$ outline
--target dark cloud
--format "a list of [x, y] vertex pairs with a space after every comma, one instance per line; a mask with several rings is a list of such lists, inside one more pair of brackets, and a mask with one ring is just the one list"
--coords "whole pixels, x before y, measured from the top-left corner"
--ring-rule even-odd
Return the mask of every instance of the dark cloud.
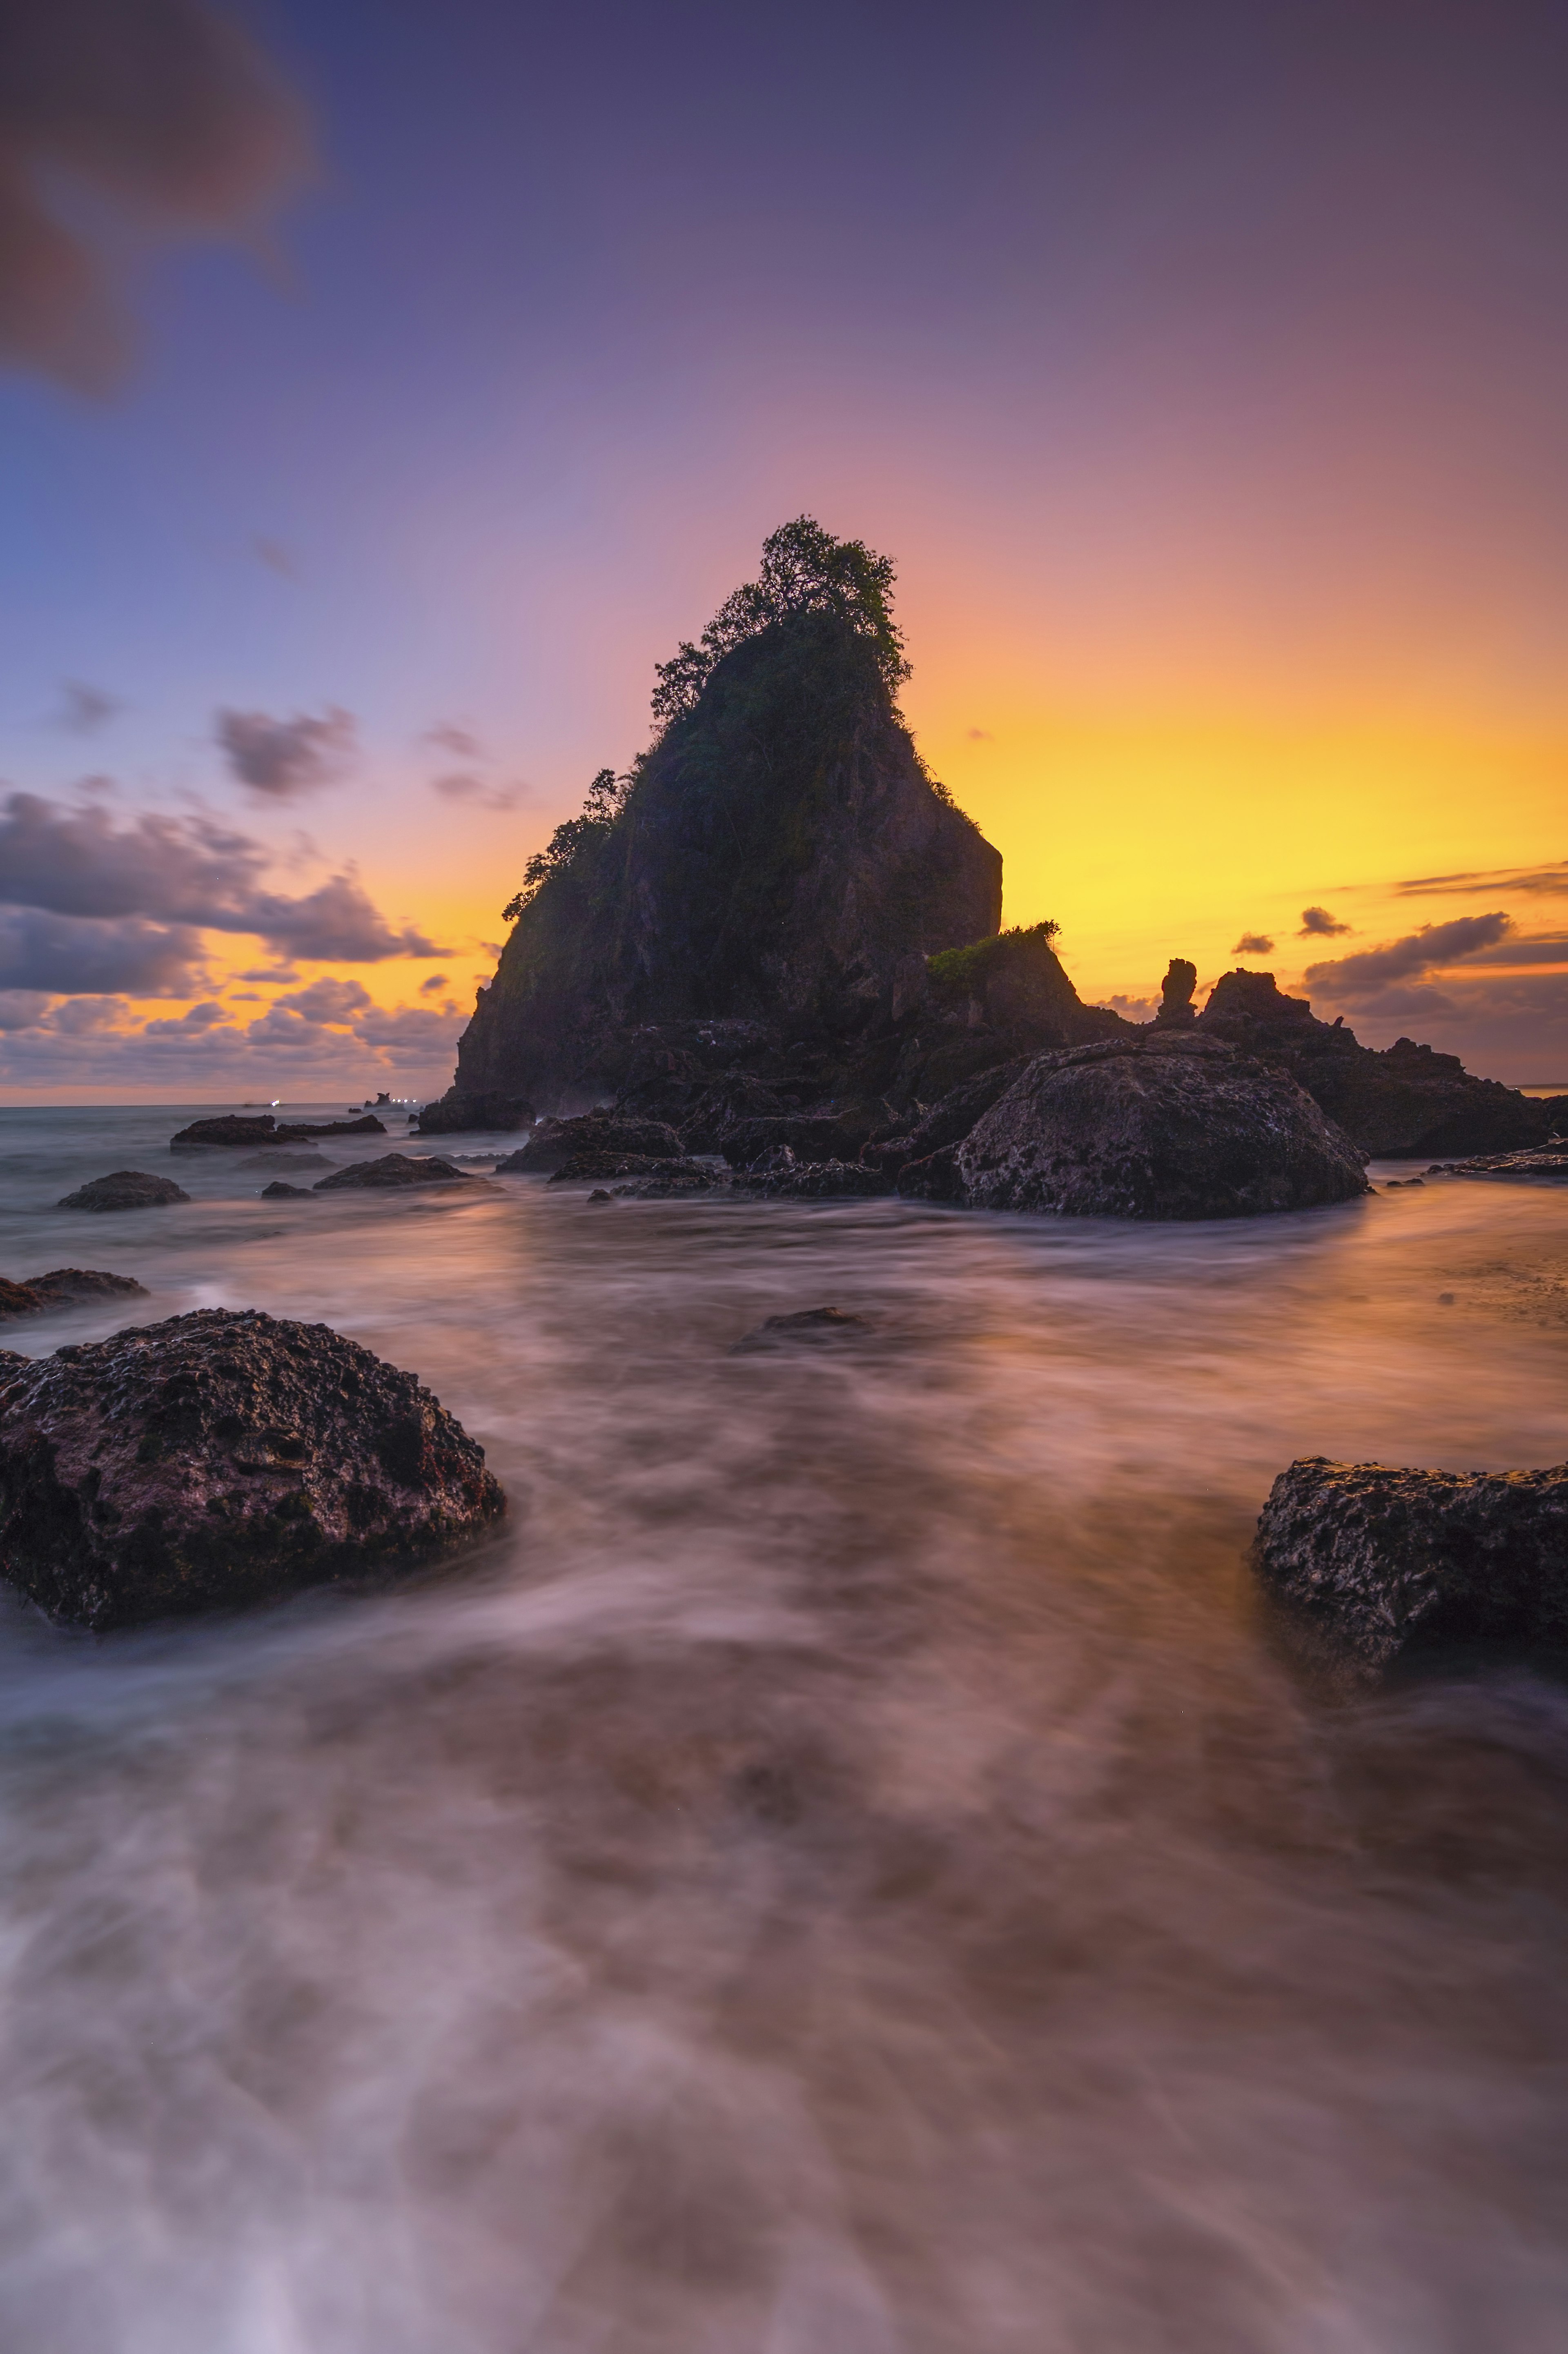
[[1099, 1002], [1101, 1005], [1118, 1013], [1126, 1020], [1136, 1023], [1149, 1022], [1159, 1009], [1161, 1002], [1158, 996], [1138, 997], [1118, 993]]
[[448, 977], [444, 974], [437, 974], [429, 977], [419, 984], [419, 995], [431, 996], [439, 995], [448, 985]]
[[70, 192], [84, 187], [118, 231], [143, 239], [242, 233], [301, 181], [309, 160], [303, 111], [239, 26], [202, 0], [0, 0], [0, 358], [93, 393], [108, 390], [124, 371], [131, 339], [105, 246], [83, 228], [84, 209]]
[[1394, 886], [1399, 894], [1406, 896], [1467, 895], [1480, 891], [1547, 896], [1568, 895], [1568, 860], [1533, 867], [1497, 870], [1478, 870], [1402, 881]]
[[432, 790], [444, 799], [470, 801], [473, 806], [494, 811], [508, 811], [516, 808], [522, 796], [520, 789], [492, 786], [482, 779], [468, 773], [455, 773], [432, 779]]
[[225, 1009], [217, 1001], [207, 1001], [189, 1007], [181, 1016], [152, 1020], [145, 1024], [143, 1034], [149, 1037], [159, 1036], [190, 1037], [202, 1034], [217, 1027], [225, 1021]]
[[994, 740], [991, 731], [977, 726], [971, 726], [967, 732], [969, 740], [979, 742], [983, 741], [987, 742]]
[[37, 1028], [50, 1003], [48, 992], [0, 988], [0, 1032], [28, 1030]]
[[276, 999], [275, 1005], [295, 1012], [313, 1023], [344, 1025], [371, 1007], [374, 1000], [358, 981], [323, 977], [296, 993]]
[[55, 995], [93, 995], [114, 992], [141, 997], [185, 995], [203, 958], [203, 943], [198, 931], [182, 927], [161, 927], [132, 917], [113, 920], [64, 917], [35, 907], [0, 906], [0, 991], [41, 991]]
[[90, 734], [105, 725], [125, 706], [121, 699], [107, 692], [79, 680], [67, 680], [62, 684], [60, 704], [56, 724], [70, 733]]
[[319, 717], [301, 714], [289, 720], [276, 719], [262, 712], [218, 711], [214, 734], [236, 777], [251, 790], [268, 799], [286, 800], [335, 782], [344, 774], [356, 751], [353, 716], [334, 705]]
[[[1346, 1006], [1381, 1004], [1393, 985], [1417, 981], [1422, 975], [1472, 957], [1495, 945], [1511, 931], [1511, 918], [1499, 911], [1429, 927], [1383, 946], [1308, 967], [1305, 978], [1313, 993]], [[1383, 1004], [1383, 1011], [1401, 1011]]]
[[[122, 827], [102, 808], [71, 808], [19, 791], [0, 801], [0, 896], [14, 906], [79, 919], [149, 918], [157, 923], [257, 936], [283, 959], [373, 962], [397, 957], [432, 957], [446, 953], [412, 927], [394, 928], [380, 916], [351, 869], [297, 899], [263, 889], [260, 878], [270, 860], [265, 847], [239, 832], [200, 816], [178, 820], [143, 813]], [[282, 980], [286, 975], [263, 971], [263, 980]]]
[[1242, 935], [1230, 952], [1234, 955], [1266, 955], [1274, 951], [1275, 942], [1271, 938], [1261, 934], [1248, 932]]
[[483, 763], [487, 758], [478, 738], [469, 730], [457, 724], [444, 722], [434, 725], [426, 732], [419, 741], [461, 761]]
[[1298, 937], [1330, 937], [1347, 934], [1352, 929], [1348, 924], [1339, 921], [1327, 909], [1320, 907], [1308, 907], [1302, 911], [1302, 923]]

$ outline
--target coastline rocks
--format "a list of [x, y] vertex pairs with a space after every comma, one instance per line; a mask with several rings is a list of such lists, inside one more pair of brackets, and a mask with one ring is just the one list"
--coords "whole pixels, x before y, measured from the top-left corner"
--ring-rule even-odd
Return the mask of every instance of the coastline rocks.
[[308, 1200], [313, 1198], [311, 1189], [296, 1186], [281, 1180], [275, 1180], [261, 1189], [260, 1198], [263, 1200], [289, 1199]]
[[1305, 1458], [1277, 1478], [1259, 1522], [1254, 1564], [1266, 1585], [1286, 1604], [1294, 1631], [1372, 1677], [1422, 1653], [1477, 1643], [1531, 1641], [1554, 1646], [1568, 1644], [1568, 1465], [1542, 1470], [1460, 1474]]
[[333, 1165], [327, 1157], [318, 1151], [275, 1150], [256, 1153], [237, 1164], [239, 1172], [281, 1174], [316, 1170], [329, 1170]]
[[[311, 1190], [315, 1193], [366, 1189], [405, 1189], [423, 1186], [474, 1183], [482, 1182], [439, 1156], [409, 1156], [392, 1152], [374, 1161], [351, 1164], [317, 1182]], [[277, 1188], [269, 1186], [263, 1193], [276, 1195]]]
[[141, 1172], [117, 1171], [85, 1184], [61, 1200], [56, 1205], [101, 1213], [188, 1202], [191, 1197], [171, 1180]]
[[194, 1122], [175, 1134], [170, 1144], [171, 1152], [234, 1149], [249, 1146], [282, 1146], [323, 1137], [387, 1134], [385, 1125], [371, 1113], [356, 1119], [322, 1123], [276, 1123], [271, 1114], [248, 1119], [238, 1114], [216, 1117]]
[[675, 1129], [662, 1120], [621, 1118], [601, 1110], [566, 1119], [543, 1120], [529, 1141], [497, 1164], [496, 1174], [552, 1173], [583, 1154], [634, 1156], [646, 1161], [680, 1161], [685, 1157], [682, 1140]]
[[1200, 1220], [1292, 1211], [1345, 1202], [1369, 1191], [1359, 1153], [1289, 1076], [1192, 1031], [1149, 1032], [1039, 1056], [956, 1149], [954, 1164], [969, 1205], [980, 1208], [1153, 1220]]
[[1428, 1176], [1489, 1177], [1568, 1182], [1568, 1142], [1552, 1141], [1537, 1148], [1506, 1153], [1478, 1156], [1457, 1162], [1433, 1164], [1426, 1172]]
[[68, 1267], [56, 1269], [14, 1282], [0, 1278], [0, 1319], [46, 1312], [48, 1309], [98, 1299], [147, 1295], [145, 1287], [137, 1280], [98, 1270]]
[[902, 1134], [866, 1145], [861, 1157], [868, 1164], [895, 1176], [908, 1163], [921, 1161], [940, 1149], [959, 1143], [1028, 1067], [1033, 1056], [1021, 1055], [1006, 1060], [954, 1087]]
[[551, 1185], [592, 1182], [619, 1178], [636, 1178], [662, 1181], [689, 1180], [712, 1183], [713, 1172], [704, 1165], [676, 1153], [670, 1157], [630, 1151], [619, 1151], [596, 1146], [577, 1152], [551, 1172]]
[[867, 1131], [832, 1114], [747, 1117], [732, 1122], [721, 1133], [717, 1148], [730, 1168], [750, 1170], [768, 1153], [783, 1148], [803, 1160], [822, 1161], [841, 1159], [846, 1150], [858, 1150]]
[[814, 1310], [769, 1317], [731, 1346], [730, 1354], [767, 1352], [787, 1348], [814, 1348], [866, 1335], [873, 1329], [867, 1319], [827, 1305]]
[[478, 1445], [415, 1379], [325, 1327], [274, 1319], [260, 1312], [203, 1310], [32, 1362], [0, 1363], [0, 1573], [52, 1615], [95, 1629], [249, 1602], [304, 1586], [429, 1559], [487, 1527], [506, 1508]]
[[422, 1135], [449, 1134], [468, 1131], [511, 1132], [531, 1126], [535, 1117], [534, 1107], [519, 1096], [498, 1090], [461, 1093], [452, 1090], [445, 1097], [422, 1108], [413, 1119], [413, 1131]]
[[894, 1182], [884, 1173], [856, 1163], [830, 1161], [797, 1161], [766, 1170], [745, 1172], [733, 1181], [737, 1186], [769, 1198], [801, 1199], [877, 1197], [894, 1193]]

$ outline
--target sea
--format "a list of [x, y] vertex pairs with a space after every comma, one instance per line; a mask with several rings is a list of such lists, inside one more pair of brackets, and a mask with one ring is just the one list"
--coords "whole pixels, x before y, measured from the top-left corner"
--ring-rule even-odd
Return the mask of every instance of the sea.
[[[1433, 1179], [1308, 1214], [1183, 1227], [973, 1215], [911, 1203], [610, 1202], [473, 1161], [468, 1187], [269, 1203], [234, 1154], [170, 1158], [171, 1131], [208, 1106], [0, 1112], [0, 1273], [85, 1264], [139, 1278], [149, 1298], [7, 1325], [3, 1344], [30, 1354], [204, 1307], [249, 1307], [336, 1329], [419, 1376], [483, 1445], [510, 1504], [494, 1537], [412, 1582], [101, 1637], [55, 1626], [0, 1587], [0, 2343], [12, 2354], [1562, 2354], [1568, 2319], [1568, 1674], [1550, 1659], [1455, 1660], [1373, 1693], [1339, 1686], [1297, 1660], [1253, 1581], [1248, 1543], [1273, 1478], [1302, 1455], [1466, 1469], [1549, 1465], [1568, 1456], [1568, 1188]], [[102, 1216], [55, 1207], [82, 1180], [126, 1166], [175, 1174], [188, 1204]], [[735, 1352], [766, 1317], [831, 1305], [865, 1320], [845, 1345]], [[516, 1140], [462, 1137], [434, 1147], [482, 1156]]]

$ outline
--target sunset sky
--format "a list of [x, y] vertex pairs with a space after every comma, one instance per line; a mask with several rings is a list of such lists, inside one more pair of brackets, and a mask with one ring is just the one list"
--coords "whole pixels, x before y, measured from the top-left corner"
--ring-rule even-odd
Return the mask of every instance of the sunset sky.
[[646, 742], [652, 670], [755, 566], [763, 534], [800, 510], [895, 557], [914, 673], [904, 705], [926, 758], [1005, 856], [1006, 923], [1053, 916], [1081, 994], [1138, 1013], [1172, 955], [1269, 970], [1376, 1045], [1409, 1033], [1513, 1083], [1568, 1082], [1568, 9], [1397, 0], [936, 7], [295, 0], [245, 17], [311, 115], [316, 162], [263, 229], [178, 241], [50, 179], [51, 197], [126, 270], [138, 346], [112, 385], [26, 350], [0, 381], [0, 1100], [303, 1098], [439, 1089], [524, 864], [604, 763], [621, 766]]

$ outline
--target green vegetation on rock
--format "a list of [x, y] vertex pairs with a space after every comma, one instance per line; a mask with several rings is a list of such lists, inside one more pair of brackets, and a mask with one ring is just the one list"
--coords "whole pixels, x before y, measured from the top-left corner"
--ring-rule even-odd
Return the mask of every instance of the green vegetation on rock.
[[1049, 950], [1061, 927], [1051, 919], [1028, 927], [1013, 927], [962, 948], [942, 951], [927, 959], [927, 970], [937, 990], [949, 1001], [980, 993], [987, 980], [999, 970], [1012, 963], [1029, 960], [1029, 949], [1033, 943]]

